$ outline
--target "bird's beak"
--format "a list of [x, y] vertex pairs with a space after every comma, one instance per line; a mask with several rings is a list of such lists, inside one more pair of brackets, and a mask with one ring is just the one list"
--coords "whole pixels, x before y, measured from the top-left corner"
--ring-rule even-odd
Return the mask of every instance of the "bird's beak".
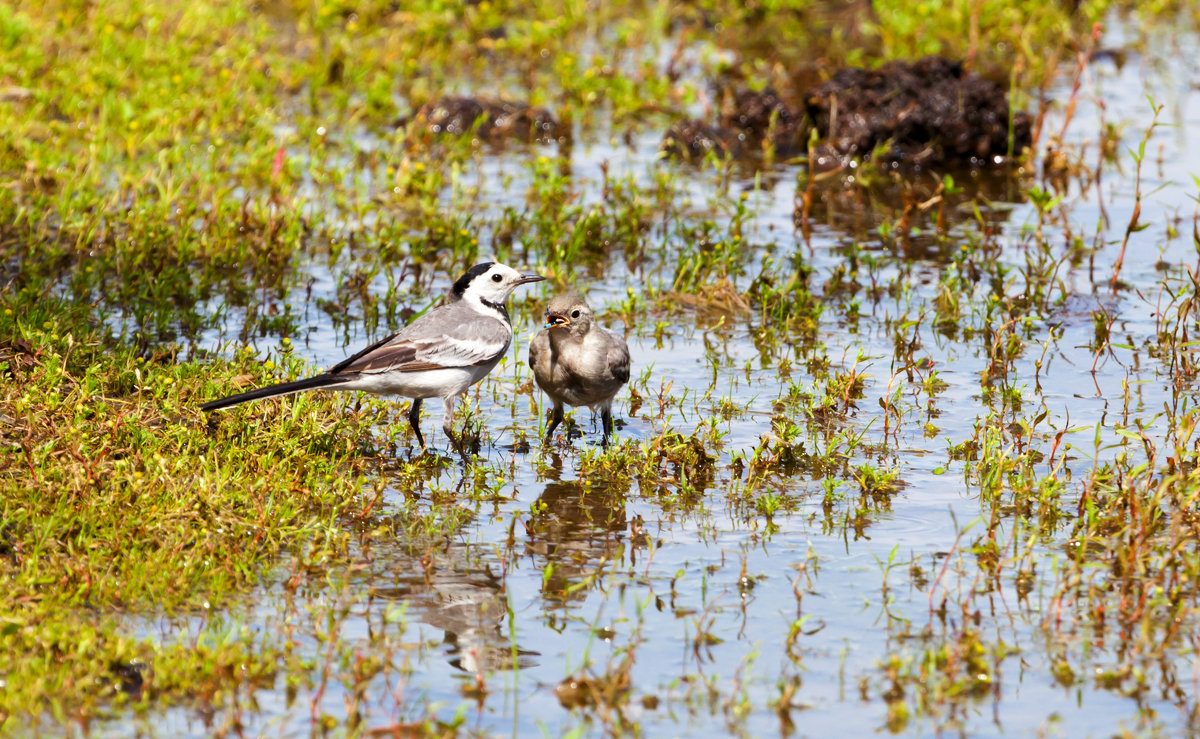
[[516, 284], [520, 285], [544, 280], [548, 278], [543, 276], [532, 274], [524, 274], [517, 280]]
[[544, 324], [544, 328], [551, 328], [557, 326], [569, 326], [570, 322], [566, 315], [556, 312], [546, 311], [545, 316], [546, 321]]

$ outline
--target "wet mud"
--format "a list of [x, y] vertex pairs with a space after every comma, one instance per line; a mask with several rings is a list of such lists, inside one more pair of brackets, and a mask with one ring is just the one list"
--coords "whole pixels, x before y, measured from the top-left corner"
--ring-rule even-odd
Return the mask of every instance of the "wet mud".
[[[809, 154], [812, 169], [828, 170], [859, 160], [910, 172], [949, 168], [990, 169], [1010, 164], [1031, 144], [1032, 118], [1024, 111], [1011, 112], [1005, 89], [996, 82], [966, 71], [961, 63], [934, 55], [911, 62], [894, 60], [876, 69], [842, 68], [802, 95], [799, 101], [789, 102], [771, 89], [724, 95], [718, 122], [712, 124], [695, 119], [676, 122], [664, 137], [662, 149], [669, 154], [692, 160], [714, 153], [720, 156], [742, 157], [764, 152], [781, 158]], [[811, 132], [817, 133], [811, 153], [808, 149]]]
[[494, 143], [509, 139], [529, 142], [550, 143], [556, 141], [564, 128], [549, 110], [523, 102], [459, 96], [446, 96], [429, 101], [422, 105], [412, 117], [398, 121], [398, 125], [415, 125], [417, 129], [428, 134], [459, 136], [473, 134], [486, 141]]

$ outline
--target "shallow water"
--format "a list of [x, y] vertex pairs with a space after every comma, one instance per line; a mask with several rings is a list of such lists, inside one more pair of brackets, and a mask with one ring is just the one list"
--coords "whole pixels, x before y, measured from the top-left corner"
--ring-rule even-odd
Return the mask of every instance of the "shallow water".
[[[1056, 611], [1057, 569], [1070, 550], [1061, 530], [1031, 545], [1037, 576], [1027, 590], [1009, 569], [993, 580], [966, 549], [986, 527], [991, 508], [950, 447], [971, 438], [978, 419], [1002, 405], [981, 395], [985, 340], [948, 337], [930, 325], [939, 281], [959, 243], [979, 238], [976, 222], [967, 216], [944, 238], [919, 233], [907, 245], [879, 233], [880, 212], [823, 212], [807, 241], [794, 228], [796, 170], [782, 164], [772, 185], [756, 191], [752, 179], [731, 182], [729, 200], [711, 170], [686, 170], [691, 211], [723, 223], [738, 192], [748, 192], [747, 269], [735, 282], [743, 292], [768, 256], [779, 263], [798, 253], [814, 273], [808, 284], [825, 303], [816, 340], [834, 367], [866, 373], [865, 394], [848, 413], [846, 427], [863, 438], [834, 473], [781, 472], [747, 493], [748, 479], [732, 464], [757, 448], [790, 384], [814, 390], [802, 340], [787, 338], [776, 355], [795, 359], [788, 372], [762, 357], [753, 337], [767, 319], [757, 314], [654, 309], [635, 326], [615, 318], [626, 291], [667, 290], [672, 280], [671, 253], [690, 248], [666, 232], [660, 257], [634, 267], [615, 257], [578, 282], [607, 324], [629, 338], [640, 405], [633, 411], [626, 391], [617, 410], [619, 438], [639, 443], [712, 425], [721, 439], [711, 475], [616, 484], [582, 472], [581, 456], [597, 451], [599, 437], [586, 409], [573, 414], [583, 436], [549, 450], [513, 451], [515, 432], [536, 440], [538, 394], [512, 394], [531, 380], [524, 356], [545, 291], [512, 305], [518, 335], [509, 358], [471, 395], [485, 429], [486, 479], [462, 481], [455, 463], [429, 480], [395, 479], [381, 466], [384, 511], [461, 509], [461, 524], [431, 541], [351, 544], [348, 568], [306, 576], [294, 591], [284, 584], [302, 569], [282, 561], [261, 590], [209, 614], [134, 626], [152, 639], [185, 640], [220, 629], [248, 629], [268, 640], [289, 639], [307, 671], [282, 668], [275, 689], [232, 698], [234, 707], [181, 706], [90, 727], [93, 735], [205, 736], [225, 730], [246, 735], [301, 736], [319, 732], [319, 716], [361, 716], [361, 725], [385, 737], [429, 716], [479, 734], [550, 735], [635, 730], [647, 736], [905, 733], [1110, 735], [1116, 731], [1193, 732], [1199, 662], [1187, 645], [1168, 648], [1148, 689], [1137, 694], [1101, 679], [1123, 647]], [[1025, 347], [1006, 383], [1022, 392], [1024, 409], [1042, 407], [1049, 436], [1068, 428], [1073, 479], [1120, 453], [1141, 454], [1114, 430], [1127, 417], [1151, 418], [1172, 400], [1170, 369], [1143, 351], [1157, 332], [1163, 265], [1189, 265], [1196, 259], [1189, 235], [1196, 194], [1190, 153], [1200, 137], [1200, 69], [1171, 49], [1194, 49], [1200, 38], [1181, 32], [1147, 46], [1164, 58], [1092, 63], [1067, 139], [1094, 142], [1104, 120], [1122, 127], [1120, 154], [1096, 187], [1067, 190], [1070, 222], [1044, 226], [1057, 257], [1072, 233], [1096, 248], [1093, 259], [1064, 264], [1043, 318], [1022, 327]], [[887, 662], [920, 672], [930, 651], [960, 639], [965, 629], [974, 631], [995, 670], [961, 699], [935, 701], [904, 723], [888, 724], [889, 701], [921, 701], [912, 681], [895, 696]], [[376, 336], [313, 306], [337, 298], [336, 285], [354, 257], [310, 263], [312, 294], [298, 287], [285, 301], [301, 307], [306, 335], [297, 349], [317, 367], [329, 366]], [[570, 171], [585, 204], [600, 201], [603, 161], [611, 176], [653, 181], [658, 134], [646, 133], [627, 146], [581, 141], [571, 152]], [[536, 146], [521, 152], [490, 152], [466, 179], [484, 183], [477, 202], [488, 208], [524, 208], [530, 175], [524, 159], [549, 153]], [[1025, 266], [1036, 206], [1015, 198], [988, 211], [999, 264]], [[919, 350], [947, 386], [933, 400], [936, 414], [893, 360], [895, 320], [919, 320]], [[1147, 95], [1166, 107], [1146, 149], [1141, 208], [1150, 228], [1131, 234], [1121, 277], [1129, 286], [1114, 299], [1107, 285], [1136, 195], [1131, 155], [1153, 118]], [[902, 286], [876, 300], [859, 291], [860, 316], [848, 315], [848, 297], [823, 295], [825, 282], [854, 252], [875, 262], [858, 279]], [[903, 487], [879, 500], [859, 494], [849, 468], [866, 463], [897, 472]], [[617, 705], [569, 706], [605, 675], [617, 675]], [[1093, 313], [1112, 313], [1115, 348], [1095, 362]], [[994, 527], [1009, 553], [1025, 525], [1013, 517]], [[887, 425], [878, 401], [898, 391], [903, 422]], [[237, 316], [201, 342], [215, 349], [240, 331]], [[767, 518], [754, 505], [768, 491], [779, 496], [783, 508]], [[1114, 18], [1103, 44], [1120, 47], [1130, 31]], [[804, 426], [808, 452], [832, 443], [813, 426]], [[1015, 270], [999, 291], [1013, 299], [1025, 289]], [[843, 497], [826, 507], [824, 479], [837, 479]], [[422, 426], [432, 438], [441, 410], [430, 403]], [[982, 303], [998, 291], [984, 280], [967, 300]], [[1078, 680], [1056, 680], [1057, 661], [1073, 664]], [[1080, 491], [1067, 487], [1057, 505], [1073, 511]], [[1062, 126], [1061, 104], [1046, 117], [1047, 132]], [[1176, 215], [1182, 235], [1167, 239], [1164, 224]], [[256, 339], [263, 353], [277, 350], [277, 338]], [[1167, 430], [1151, 422], [1146, 433], [1159, 441]], [[723, 400], [737, 409], [727, 419], [716, 411]], [[781, 691], [790, 695], [791, 710], [778, 709]], [[1065, 101], [1069, 81], [1051, 95]], [[402, 402], [389, 415], [403, 424]], [[660, 409], [658, 396], [680, 399]], [[371, 289], [387, 290], [381, 274]]]

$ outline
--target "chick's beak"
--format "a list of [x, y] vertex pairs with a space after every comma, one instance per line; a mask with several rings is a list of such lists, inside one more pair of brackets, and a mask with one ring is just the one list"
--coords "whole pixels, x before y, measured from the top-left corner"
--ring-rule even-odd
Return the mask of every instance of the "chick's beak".
[[544, 324], [544, 328], [551, 328], [557, 326], [569, 326], [570, 322], [566, 315], [555, 312], [548, 311], [544, 314], [546, 320]]
[[524, 274], [517, 280], [516, 284], [520, 285], [540, 281], [547, 279], [546, 277], [534, 274]]

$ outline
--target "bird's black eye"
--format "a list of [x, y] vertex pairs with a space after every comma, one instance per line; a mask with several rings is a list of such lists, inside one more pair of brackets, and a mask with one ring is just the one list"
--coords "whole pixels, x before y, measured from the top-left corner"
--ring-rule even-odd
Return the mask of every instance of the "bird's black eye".
[[580, 312], [577, 308], [576, 310], [572, 311], [571, 316], [573, 318], [579, 318], [580, 314]]
[[497, 283], [502, 281], [502, 276], [499, 274], [495, 274], [492, 276], [492, 280]]

